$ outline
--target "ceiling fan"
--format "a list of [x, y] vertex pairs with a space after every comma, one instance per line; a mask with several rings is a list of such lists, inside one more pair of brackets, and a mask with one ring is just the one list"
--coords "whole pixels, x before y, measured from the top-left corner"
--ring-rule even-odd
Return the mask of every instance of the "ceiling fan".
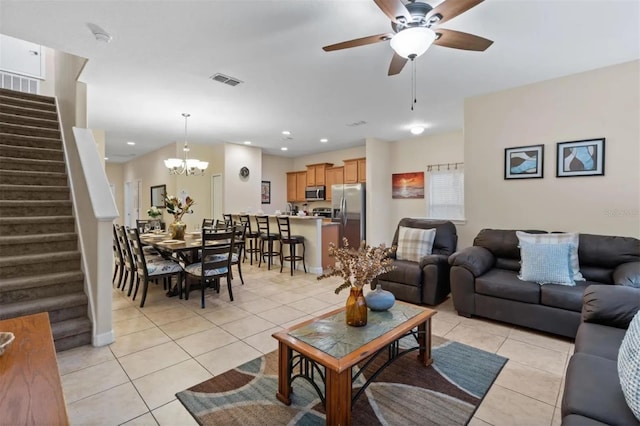
[[399, 74], [409, 59], [413, 61], [417, 57], [421, 55], [433, 44], [445, 47], [476, 51], [484, 51], [494, 42], [475, 35], [462, 32], [433, 27], [449, 20], [480, 4], [483, 0], [445, 0], [434, 8], [426, 3], [412, 0], [406, 5], [399, 0], [373, 0], [376, 4], [391, 20], [391, 26], [394, 32], [381, 34], [360, 38], [323, 47], [324, 51], [332, 51], [366, 45], [389, 40], [394, 53], [388, 72], [389, 76]]

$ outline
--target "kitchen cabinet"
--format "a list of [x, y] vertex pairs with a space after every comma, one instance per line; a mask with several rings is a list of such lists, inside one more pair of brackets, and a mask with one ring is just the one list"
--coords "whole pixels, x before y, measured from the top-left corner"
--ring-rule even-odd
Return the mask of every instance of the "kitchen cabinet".
[[325, 191], [326, 200], [329, 201], [332, 199], [332, 193], [331, 186], [334, 184], [340, 184], [344, 183], [344, 166], [334, 167], [327, 168], [326, 173], [326, 193]]
[[319, 163], [317, 164], [307, 165], [307, 186], [319, 186], [326, 185], [326, 170], [334, 165], [331, 163]]
[[344, 183], [361, 183], [366, 182], [366, 158], [359, 158], [355, 159], [344, 160]]
[[297, 193], [297, 172], [287, 172], [287, 202], [295, 202]]
[[300, 202], [304, 202], [306, 198], [305, 193], [306, 188], [307, 184], [307, 171], [296, 172], [296, 200], [294, 201]]

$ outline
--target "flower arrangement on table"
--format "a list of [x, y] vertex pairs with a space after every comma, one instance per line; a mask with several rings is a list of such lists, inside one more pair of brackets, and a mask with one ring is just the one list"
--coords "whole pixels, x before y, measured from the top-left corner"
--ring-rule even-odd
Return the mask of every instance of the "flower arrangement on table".
[[174, 216], [175, 222], [179, 222], [182, 218], [185, 213], [191, 214], [194, 211], [190, 209], [196, 202], [187, 195], [184, 202], [176, 197], [171, 195], [165, 197], [165, 203], [168, 213]]
[[357, 288], [361, 290], [365, 285], [370, 285], [373, 280], [380, 275], [395, 269], [389, 256], [392, 250], [383, 244], [377, 247], [371, 247], [363, 240], [357, 249], [349, 246], [347, 238], [343, 238], [343, 243], [344, 247], [338, 249], [334, 243], [329, 243], [328, 255], [336, 259], [335, 266], [316, 278], [319, 280], [334, 276], [338, 276], [343, 278], [343, 283], [334, 290], [337, 295], [341, 290], [353, 287]]
[[161, 211], [158, 207], [154, 206], [151, 206], [147, 211], [148, 216], [152, 218], [152, 219], [156, 219], [162, 216], [162, 212]]

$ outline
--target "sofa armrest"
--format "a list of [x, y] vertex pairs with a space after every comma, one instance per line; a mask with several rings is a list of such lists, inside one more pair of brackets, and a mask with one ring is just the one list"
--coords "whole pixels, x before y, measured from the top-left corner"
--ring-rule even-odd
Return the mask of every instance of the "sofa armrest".
[[618, 285], [589, 285], [585, 291], [583, 296], [582, 315], [582, 322], [596, 323], [624, 329], [628, 328], [630, 322], [640, 308], [640, 289]]
[[459, 266], [464, 268], [471, 272], [474, 277], [481, 276], [494, 266], [495, 262], [495, 257], [490, 251], [485, 248], [476, 246], [466, 248], [451, 255], [448, 260], [451, 266]]
[[640, 262], [628, 262], [618, 266], [613, 273], [613, 278], [614, 284], [619, 285], [627, 286], [636, 288], [640, 288]]
[[423, 268], [428, 265], [444, 266], [448, 266], [448, 256], [439, 254], [431, 254], [433, 255], [423, 256], [419, 262], [420, 268]]

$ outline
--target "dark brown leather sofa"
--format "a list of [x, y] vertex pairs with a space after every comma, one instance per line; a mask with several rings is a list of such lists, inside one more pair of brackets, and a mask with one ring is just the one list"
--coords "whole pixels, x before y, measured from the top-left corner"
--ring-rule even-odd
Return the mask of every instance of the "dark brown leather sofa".
[[450, 221], [408, 218], [402, 218], [397, 226], [392, 245], [397, 247], [399, 226], [414, 228], [427, 229], [436, 228], [436, 233], [431, 255], [423, 257], [419, 263], [405, 260], [396, 260], [395, 253], [391, 253], [396, 269], [380, 276], [376, 282], [372, 283], [373, 290], [379, 284], [386, 290], [392, 292], [397, 299], [418, 304], [436, 305], [442, 302], [450, 292], [448, 257], [455, 252], [457, 245], [457, 232], [454, 224]]
[[561, 411], [563, 426], [630, 425], [640, 425], [625, 400], [620, 383], [617, 367], [618, 352], [627, 328], [640, 306], [640, 289], [622, 286], [594, 285], [586, 289], [583, 297], [582, 320], [576, 336], [574, 353], [571, 358], [567, 370]]
[[[578, 252], [580, 271], [587, 281], [577, 281], [575, 286], [549, 284], [541, 285], [537, 283], [519, 280], [517, 276], [520, 266], [520, 252], [515, 230], [484, 229], [476, 237], [473, 245], [454, 254], [449, 258], [451, 290], [455, 309], [460, 315], [468, 317], [475, 315], [574, 338], [580, 323], [583, 291], [591, 284], [626, 285], [640, 286], [640, 240], [634, 238], [580, 234]], [[531, 233], [545, 233], [545, 231], [525, 231]]]

